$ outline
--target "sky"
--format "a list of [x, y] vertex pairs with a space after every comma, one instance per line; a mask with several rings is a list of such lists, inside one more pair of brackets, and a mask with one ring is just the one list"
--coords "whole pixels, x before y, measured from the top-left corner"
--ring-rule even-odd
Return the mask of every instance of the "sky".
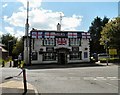
[[[60, 23], [60, 15], [62, 16], [61, 25], [62, 26], [61, 30], [65, 31], [66, 30], [83, 31], [87, 32], [92, 22], [97, 16], [103, 19], [104, 17], [105, 16], [111, 19], [112, 19], [118, 16], [118, 1], [111, 0], [113, 1], [111, 2], [108, 1], [104, 2], [97, 2], [93, 1], [89, 2], [83, 2], [79, 1], [79, 2], [75, 0], [71, 2], [70, 1], [62, 2], [63, 1], [56, 2], [55, 0], [51, 2], [40, 0], [29, 0], [29, 26], [30, 24], [29, 30], [29, 32], [32, 28], [46, 30], [54, 30], [58, 29], [56, 27], [57, 23]], [[0, 2], [0, 7], [1, 5], [0, 12], [0, 35], [8, 33], [15, 36], [19, 38], [20, 37], [24, 36], [25, 32], [26, 15], [26, 11], [27, 1], [25, 0], [14, 0], [14, 2], [11, 0], [5, 0]]]

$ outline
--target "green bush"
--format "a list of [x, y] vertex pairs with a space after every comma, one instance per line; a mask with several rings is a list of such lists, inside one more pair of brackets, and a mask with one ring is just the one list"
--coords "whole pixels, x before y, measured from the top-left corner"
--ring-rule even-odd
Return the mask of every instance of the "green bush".
[[105, 63], [107, 60], [107, 58], [101, 58], [100, 61], [101, 63]]
[[[119, 62], [120, 59], [118, 58], [108, 58], [108, 62], [113, 63]], [[107, 58], [102, 58], [101, 57], [100, 62], [103, 63], [107, 62]]]

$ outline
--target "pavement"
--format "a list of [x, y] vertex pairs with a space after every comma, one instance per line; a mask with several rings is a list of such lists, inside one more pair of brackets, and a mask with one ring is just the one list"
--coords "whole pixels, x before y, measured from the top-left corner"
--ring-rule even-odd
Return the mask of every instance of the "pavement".
[[[38, 91], [37, 90], [32, 84], [28, 83], [27, 84], [27, 92], [28, 93], [24, 94], [24, 87], [23, 80], [16, 80], [13, 78], [14, 79], [9, 79], [9, 76], [8, 79], [3, 81], [4, 82], [0, 83], [0, 95], [38, 95]], [[8, 68], [13, 67], [13, 61], [10, 67], [10, 63], [9, 62], [4, 65], [6, 66], [2, 68]], [[0, 67], [2, 67], [1, 65]]]
[[22, 81], [11, 80], [0, 84], [0, 88], [2, 92], [1, 91], [1, 95], [38, 95], [38, 93], [35, 87], [32, 85], [28, 83], [27, 84], [27, 93], [26, 94], [22, 94], [24, 93], [24, 85]]

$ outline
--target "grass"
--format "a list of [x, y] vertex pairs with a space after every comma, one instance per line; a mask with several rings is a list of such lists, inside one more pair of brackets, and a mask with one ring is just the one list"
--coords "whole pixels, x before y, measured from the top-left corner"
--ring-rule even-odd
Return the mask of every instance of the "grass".
[[[10, 58], [8, 60], [0, 59], [0, 64], [1, 66], [3, 61], [4, 61], [4, 65], [13, 60]], [[24, 61], [21, 61], [20, 67], [21, 69], [24, 65]], [[19, 62], [18, 63], [19, 65]]]
[[[118, 58], [108, 58], [108, 62], [114, 63], [119, 62], [120, 59]], [[107, 61], [107, 58], [101, 58], [100, 61], [102, 63]]]

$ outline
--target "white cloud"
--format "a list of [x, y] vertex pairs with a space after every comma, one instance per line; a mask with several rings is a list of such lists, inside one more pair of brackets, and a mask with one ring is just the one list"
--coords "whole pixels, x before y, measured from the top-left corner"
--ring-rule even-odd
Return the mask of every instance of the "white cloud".
[[24, 27], [25, 20], [26, 14], [26, 12], [24, 11], [19, 12], [13, 13], [11, 17], [5, 17], [5, 20], [10, 24], [15, 26]]
[[[61, 22], [60, 21], [60, 14], [61, 12], [62, 16], [66, 16], [65, 15], [63, 12], [59, 11], [54, 12], [51, 10], [47, 10], [40, 7], [41, 5], [41, 1], [43, 0], [29, 0], [30, 2], [30, 6], [29, 17], [30, 31], [32, 27], [33, 28], [40, 29], [49, 30], [47, 29], [52, 30], [57, 30], [57, 27], [56, 29], [57, 23]], [[24, 28], [26, 21], [26, 4], [25, 0], [16, 0], [22, 3], [23, 5], [24, 6], [20, 7], [18, 12], [12, 14], [12, 16], [10, 17], [5, 16], [4, 19], [5, 20], [10, 24], [16, 27], [20, 27]], [[76, 30], [77, 27], [80, 26], [82, 20], [82, 16], [76, 15], [75, 14], [70, 17], [63, 17], [62, 20], [62, 30]]]
[[4, 34], [2, 33], [4, 32], [0, 31], [0, 36]]
[[5, 31], [6, 29], [7, 33], [11, 33], [9, 34], [14, 35], [14, 28], [12, 27], [5, 27]]
[[14, 31], [16, 30], [12, 27], [5, 27], [6, 32], [11, 34], [11, 35], [19, 38], [23, 36], [24, 36], [24, 31], [19, 31], [21, 30]]
[[20, 37], [24, 36], [25, 32], [24, 34], [24, 31], [17, 30], [16, 33], [16, 35], [15, 36], [19, 38], [22, 38]]
[[7, 2], [6, 5], [5, 3], [2, 7], [4, 8], [8, 6]]
[[63, 22], [62, 22], [64, 30], [72, 30], [70, 29], [75, 30], [77, 30], [75, 28], [79, 26], [80, 26], [82, 20], [82, 16], [73, 15], [72, 17], [65, 17], [63, 18]]

